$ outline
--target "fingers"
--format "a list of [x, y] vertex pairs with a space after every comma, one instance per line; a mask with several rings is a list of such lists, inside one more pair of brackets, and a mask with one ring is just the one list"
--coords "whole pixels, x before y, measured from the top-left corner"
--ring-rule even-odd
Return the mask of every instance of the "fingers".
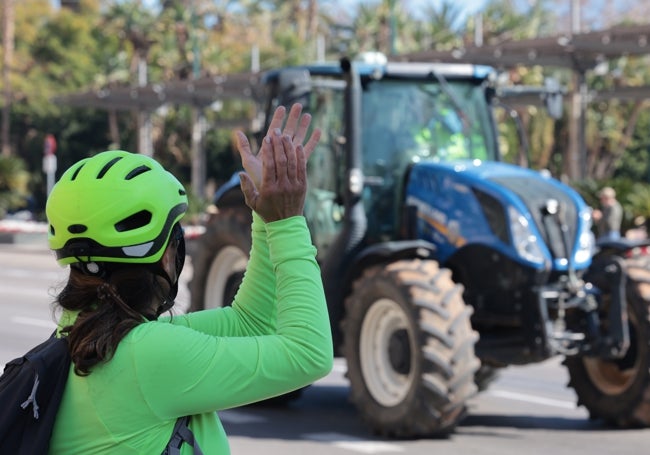
[[295, 144], [292, 138], [278, 129], [274, 129], [264, 140], [271, 143], [261, 148], [259, 157], [262, 165], [261, 177], [261, 185], [256, 188], [249, 175], [245, 174], [240, 176], [241, 186], [244, 192], [247, 205], [254, 210], [267, 222], [302, 214], [304, 205], [306, 186], [306, 162], [303, 145]]
[[308, 160], [314, 150], [320, 139], [323, 131], [319, 128], [315, 128], [313, 131], [311, 136], [307, 142], [304, 146], [305, 159]]
[[[241, 158], [242, 165], [252, 182], [258, 187], [261, 182], [262, 164], [258, 156], [253, 155], [249, 142], [245, 134], [238, 130], [235, 134], [235, 142]], [[270, 146], [268, 142], [263, 141], [262, 148]]]
[[242, 162], [245, 162], [249, 158], [253, 156], [248, 139], [245, 134], [241, 131], [235, 131], [235, 141], [236, 147], [242, 159]]
[[[299, 123], [302, 123], [301, 113], [302, 111], [302, 104], [296, 103], [291, 106], [283, 133], [294, 139], [295, 143], [297, 139], [295, 136], [296, 132], [299, 131]], [[299, 143], [302, 143], [302, 139], [300, 139]], [[303, 140], [304, 138], [304, 132], [303, 134]]]
[[282, 183], [286, 182], [288, 178], [287, 159], [287, 155], [291, 153], [290, 148], [292, 147], [290, 139], [288, 135], [282, 135], [280, 130], [275, 130], [274, 135], [272, 139], [273, 143], [273, 153], [275, 164], [275, 170], [276, 182]]
[[298, 171], [297, 166], [298, 159], [297, 156], [297, 147], [303, 148], [299, 143], [296, 147], [288, 135], [283, 136], [285, 148], [284, 149], [286, 160], [287, 177], [290, 183], [295, 183], [298, 177], [297, 174]]
[[267, 136], [272, 136], [274, 129], [281, 129], [284, 121], [286, 110], [285, 106], [279, 106], [275, 111], [272, 118], [267, 131]]
[[299, 104], [294, 104], [291, 108], [284, 132], [286, 134], [293, 138], [293, 142], [295, 146], [300, 145], [304, 145], [304, 153], [307, 160], [315, 148], [321, 137], [322, 133], [319, 128], [315, 128], [312, 133], [306, 144], [304, 142], [310, 127], [312, 119], [312, 117], [308, 112], [301, 116], [302, 110], [302, 106]]
[[281, 129], [286, 116], [286, 123], [282, 132], [292, 138], [295, 144], [302, 144], [306, 136], [311, 120], [311, 115], [309, 114], [301, 115], [303, 107], [300, 103], [294, 103], [290, 109], [288, 115], [286, 115], [286, 108], [283, 105], [277, 108], [271, 120], [267, 134], [270, 136], [275, 129]]
[[296, 162], [296, 181], [300, 183], [304, 183], [307, 181], [306, 170], [306, 163], [307, 159], [306, 159], [304, 147], [302, 145], [298, 145], [295, 150]]
[[241, 187], [247, 206], [258, 213], [267, 222], [301, 214], [303, 209], [307, 181], [306, 170], [306, 161], [322, 135], [320, 129], [314, 129], [306, 144], [303, 143], [309, 131], [312, 119], [311, 115], [302, 113], [302, 106], [297, 103], [292, 106], [287, 116], [286, 108], [280, 106], [276, 109], [269, 125], [269, 130], [263, 140], [257, 156], [252, 153], [249, 141], [242, 131], [235, 131], [235, 143], [243, 164], [245, 172], [239, 174]]

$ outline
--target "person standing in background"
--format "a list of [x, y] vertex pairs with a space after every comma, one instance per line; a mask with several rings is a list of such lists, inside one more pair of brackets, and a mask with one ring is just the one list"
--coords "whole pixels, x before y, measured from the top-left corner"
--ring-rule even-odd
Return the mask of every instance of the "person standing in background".
[[621, 227], [623, 212], [622, 205], [616, 200], [616, 193], [614, 189], [610, 187], [604, 187], [598, 194], [600, 202], [600, 209], [593, 210], [593, 218], [596, 224], [597, 236], [598, 240], [617, 240], [621, 238]]

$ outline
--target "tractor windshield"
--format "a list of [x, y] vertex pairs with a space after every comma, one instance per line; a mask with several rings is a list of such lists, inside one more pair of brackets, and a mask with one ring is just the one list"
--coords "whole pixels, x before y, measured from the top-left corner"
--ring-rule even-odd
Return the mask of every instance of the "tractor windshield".
[[437, 81], [387, 80], [371, 81], [365, 85], [363, 95], [363, 137], [364, 174], [374, 175], [383, 168], [398, 169], [409, 163], [415, 163], [423, 160], [450, 161], [466, 159], [494, 160], [496, 155], [494, 135], [489, 118], [489, 111], [484, 92], [481, 86], [470, 80], [445, 80], [441, 78]]

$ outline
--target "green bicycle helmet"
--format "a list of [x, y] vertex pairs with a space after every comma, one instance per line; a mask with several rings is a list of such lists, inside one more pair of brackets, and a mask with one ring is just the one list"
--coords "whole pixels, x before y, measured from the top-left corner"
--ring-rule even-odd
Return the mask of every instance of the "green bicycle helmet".
[[80, 263], [111, 263], [154, 264], [160, 260], [169, 242], [172, 231], [188, 208], [187, 195], [181, 183], [152, 158], [139, 154], [117, 150], [103, 152], [78, 162], [70, 167], [53, 187], [46, 204], [46, 213], [49, 225], [48, 242], [60, 265]]

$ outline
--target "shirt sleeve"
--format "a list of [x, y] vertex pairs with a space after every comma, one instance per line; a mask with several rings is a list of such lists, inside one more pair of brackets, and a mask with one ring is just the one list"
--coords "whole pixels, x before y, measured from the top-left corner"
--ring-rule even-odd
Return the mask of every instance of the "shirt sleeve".
[[[250, 290], [243, 286], [232, 309], [241, 328], [234, 331], [242, 334], [265, 326], [265, 330], [272, 326], [260, 320], [273, 317], [273, 311], [268, 308], [267, 293], [272, 292], [275, 297], [272, 301], [277, 309], [277, 323], [274, 330], [253, 336], [211, 334], [181, 325], [154, 322], [138, 326], [131, 337], [124, 340], [119, 349], [130, 349], [144, 399], [154, 413], [162, 418], [174, 418], [179, 416], [225, 409], [282, 394], [309, 384], [329, 373], [333, 360], [331, 332], [320, 272], [304, 217], [294, 217], [265, 225], [268, 248], [269, 269], [274, 277], [273, 282], [259, 283], [252, 280], [270, 276], [267, 270], [254, 271], [248, 275]], [[266, 290], [256, 290], [260, 285]]]
[[259, 215], [253, 212], [253, 221], [251, 226], [252, 242], [249, 261], [242, 282], [231, 307], [207, 310], [173, 317], [170, 322], [179, 325], [183, 325], [204, 333], [215, 335], [230, 336], [260, 335], [274, 332], [276, 324], [276, 296], [275, 292], [276, 284], [276, 279], [270, 259], [267, 238], [266, 225]]

